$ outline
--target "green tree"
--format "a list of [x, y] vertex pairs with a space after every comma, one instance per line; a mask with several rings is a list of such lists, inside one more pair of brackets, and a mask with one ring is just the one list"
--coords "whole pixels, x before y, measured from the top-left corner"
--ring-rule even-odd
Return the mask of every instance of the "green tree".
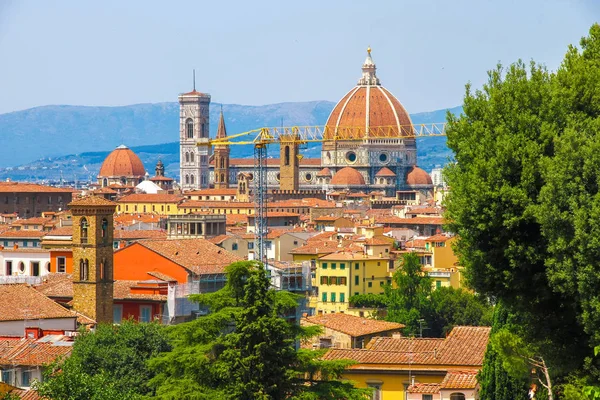
[[151, 357], [170, 349], [163, 327], [156, 323], [136, 323], [132, 321], [125, 321], [120, 325], [100, 324], [94, 332], [82, 332], [77, 336], [70, 357], [57, 361], [45, 370], [43, 383], [36, 385], [40, 395], [55, 400], [67, 400], [89, 399], [100, 400], [123, 399], [137, 399], [144, 395], [150, 395], [154, 392], [147, 384], [153, 374], [147, 367], [146, 363]]
[[170, 332], [174, 346], [172, 351], [164, 353], [150, 362], [150, 368], [158, 374], [151, 380], [151, 385], [156, 388], [157, 397], [165, 399], [284, 399], [288, 398], [313, 399], [333, 399], [337, 398], [362, 399], [366, 391], [355, 389], [351, 383], [340, 379], [342, 373], [349, 362], [331, 362], [320, 360], [321, 352], [295, 350], [298, 339], [318, 333], [315, 328], [305, 329], [287, 321], [283, 316], [291, 314], [297, 306], [298, 297], [288, 292], [271, 290], [270, 282], [262, 265], [256, 262], [238, 262], [227, 267], [228, 280], [224, 288], [214, 293], [193, 296], [194, 300], [211, 309], [209, 314], [194, 321], [171, 327]]
[[388, 313], [386, 319], [390, 321], [406, 324], [405, 333], [409, 335], [415, 335], [420, 334], [420, 325], [419, 320], [424, 319], [428, 316], [431, 310], [431, 304], [430, 297], [432, 290], [432, 281], [430, 277], [423, 272], [418, 256], [414, 253], [408, 253], [404, 255], [400, 268], [394, 272], [393, 279], [396, 287], [388, 285], [385, 289], [385, 295]]
[[450, 287], [443, 287], [435, 290], [431, 293], [431, 311], [427, 321], [429, 330], [428, 334], [435, 337], [441, 337], [450, 332], [454, 326], [460, 325], [469, 326], [489, 326], [492, 322], [492, 314], [493, 310], [490, 304], [484, 299], [462, 289], [457, 289]]
[[600, 344], [600, 294], [600, 279], [597, 272], [600, 250], [600, 198], [598, 190], [600, 178], [600, 26], [593, 25], [589, 36], [581, 41], [581, 51], [572, 46], [555, 75], [533, 62], [528, 66], [520, 62], [490, 71], [488, 81], [481, 90], [473, 91], [467, 86], [462, 116], [448, 116], [448, 145], [454, 152], [456, 163], [446, 169], [446, 178], [452, 190], [446, 204], [449, 229], [458, 234], [455, 250], [466, 269], [470, 285], [482, 295], [499, 300], [518, 320], [518, 329], [509, 331], [536, 350], [536, 357], [543, 358], [558, 383], [571, 371], [581, 371], [597, 380], [599, 376], [595, 363], [590, 361], [591, 346]]

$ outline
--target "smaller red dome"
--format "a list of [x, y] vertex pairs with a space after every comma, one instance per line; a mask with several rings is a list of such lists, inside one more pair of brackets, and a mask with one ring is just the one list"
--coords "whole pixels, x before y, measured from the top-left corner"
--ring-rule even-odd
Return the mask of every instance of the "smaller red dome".
[[134, 152], [124, 145], [118, 147], [108, 155], [102, 164], [99, 174], [100, 177], [143, 177], [146, 173], [145, 169], [141, 160]]
[[411, 186], [418, 185], [433, 185], [432, 179], [428, 173], [422, 169], [414, 165], [407, 175], [406, 181], [407, 185]]
[[365, 185], [365, 181], [363, 175], [355, 169], [351, 167], [344, 167], [335, 174], [332, 179], [331, 182], [332, 185], [348, 186], [353, 185]]
[[319, 171], [316, 176], [319, 177], [331, 177], [332, 175], [331, 170], [328, 168], [326, 167]]
[[378, 177], [395, 177], [396, 175], [393, 171], [386, 167], [384, 167], [380, 169], [375, 176]]

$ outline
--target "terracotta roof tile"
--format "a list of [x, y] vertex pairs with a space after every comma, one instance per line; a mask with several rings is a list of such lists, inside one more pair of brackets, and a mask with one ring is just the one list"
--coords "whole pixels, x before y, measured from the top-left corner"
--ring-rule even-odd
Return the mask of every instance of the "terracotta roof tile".
[[38, 230], [17, 230], [11, 229], [0, 233], [0, 238], [32, 238], [30, 239], [40, 238], [49, 233]]
[[8, 365], [29, 366], [41, 366], [46, 365], [54, 361], [59, 357], [68, 356], [71, 352], [72, 346], [59, 345], [49, 342], [41, 342], [34, 339], [21, 339], [19, 340], [9, 339], [0, 340], [0, 364]]
[[336, 241], [326, 240], [321, 241], [308, 241], [306, 245], [296, 248], [290, 251], [291, 254], [326, 254], [336, 252], [339, 248], [339, 243]]
[[[115, 300], [139, 300], [152, 301], [167, 302], [167, 295], [148, 293], [132, 293], [132, 288], [139, 286], [143, 286], [143, 282], [141, 282], [134, 280], [115, 280], [113, 288], [113, 296]], [[153, 289], [158, 289], [158, 287], [153, 287]]]
[[103, 197], [97, 196], [88, 196], [75, 200], [68, 204], [68, 207], [71, 208], [77, 206], [111, 206], [116, 207], [117, 205], [115, 202], [108, 200]]
[[413, 365], [447, 365], [481, 367], [489, 336], [491, 327], [481, 327], [459, 326], [453, 329], [447, 338], [441, 339], [399, 338], [380, 337], [372, 339], [366, 349], [332, 349], [325, 355], [325, 359], [351, 359], [356, 361], [360, 364], [382, 364]]
[[470, 370], [466, 371], [449, 371], [440, 385], [440, 389], [475, 389], [478, 383], [477, 380], [477, 370]]
[[444, 221], [443, 217], [422, 217], [406, 218], [402, 218], [395, 216], [375, 216], [375, 222], [379, 224], [388, 224], [403, 225], [443, 225]]
[[304, 320], [310, 323], [324, 326], [331, 329], [356, 337], [391, 331], [398, 331], [406, 326], [405, 325], [397, 323], [358, 317], [348, 314], [336, 313], [308, 317]]
[[114, 232], [114, 240], [122, 240], [153, 239], [166, 239], [167, 235], [166, 231], [160, 230], [130, 230], [116, 229]]
[[149, 271], [151, 272], [147, 272], [147, 274], [158, 279], [168, 282], [177, 282], [177, 279], [174, 278], [168, 275], [158, 271]]
[[40, 319], [63, 318], [74, 318], [74, 313], [65, 308], [30, 286], [22, 284], [2, 284], [0, 287], [0, 304], [2, 304], [2, 312], [0, 312], [0, 321], [11, 321]]
[[71, 226], [65, 226], [61, 227], [56, 227], [54, 228], [50, 231], [46, 233], [46, 236], [72, 236], [73, 232], [73, 227]]
[[407, 389], [407, 393], [428, 394], [439, 394], [440, 390], [440, 384], [438, 383], [415, 383], [415, 384], [408, 387]]
[[198, 275], [204, 274], [223, 273], [226, 266], [234, 262], [243, 260], [241, 258], [204, 239], [187, 239], [157, 240], [149, 239], [135, 242], [145, 247], [180, 265]]
[[425, 242], [444, 242], [448, 241], [452, 237], [441, 234], [436, 234], [436, 235], [429, 237], [425, 239]]
[[131, 194], [124, 197], [118, 200], [119, 203], [179, 203], [183, 201], [184, 197], [178, 195], [172, 194], [163, 194], [159, 193], [157, 194]]
[[71, 188], [59, 188], [31, 183], [17, 182], [0, 182], [0, 193], [21, 193], [25, 192], [34, 193], [46, 193], [50, 192], [55, 193], [72, 193], [73, 189]]

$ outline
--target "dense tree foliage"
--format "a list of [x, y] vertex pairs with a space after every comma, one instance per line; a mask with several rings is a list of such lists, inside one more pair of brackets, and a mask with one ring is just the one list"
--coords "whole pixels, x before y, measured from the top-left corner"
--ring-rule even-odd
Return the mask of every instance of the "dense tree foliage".
[[479, 293], [501, 301], [518, 320], [518, 329], [513, 330], [524, 342], [535, 347], [560, 382], [568, 372], [578, 371], [597, 380], [597, 371], [591, 358], [593, 345], [600, 344], [600, 257], [600, 26], [593, 25], [589, 36], [581, 41], [581, 50], [571, 47], [558, 71], [554, 75], [532, 61], [528, 67], [520, 61], [505, 69], [499, 66], [490, 72], [488, 81], [481, 90], [472, 91], [468, 85], [461, 117], [448, 116], [448, 145], [454, 152], [456, 163], [446, 169], [446, 179], [452, 190], [447, 202], [449, 229], [457, 233], [459, 238], [455, 249], [462, 265], [466, 266], [469, 283]]
[[238, 262], [227, 267], [228, 280], [225, 288], [214, 293], [197, 295], [192, 298], [210, 309], [209, 314], [194, 321], [172, 327], [169, 332], [175, 348], [151, 361], [151, 369], [157, 373], [151, 383], [156, 390], [158, 399], [285, 399], [293, 397], [300, 399], [362, 399], [366, 391], [355, 389], [350, 382], [340, 380], [341, 374], [349, 362], [326, 362], [319, 359], [323, 352], [296, 350], [295, 345], [300, 338], [318, 333], [315, 329], [303, 329], [283, 318], [293, 312], [297, 305], [297, 297], [291, 293], [270, 289], [270, 282], [263, 267], [256, 262]]
[[55, 400], [88, 400], [137, 399], [145, 395], [152, 395], [153, 391], [147, 384], [153, 374], [147, 367], [147, 362], [150, 358], [170, 349], [163, 327], [155, 323], [140, 324], [130, 321], [126, 321], [118, 326], [100, 323], [95, 332], [83, 332], [77, 337], [70, 357], [56, 362], [45, 371], [43, 383], [38, 385], [39, 395]]

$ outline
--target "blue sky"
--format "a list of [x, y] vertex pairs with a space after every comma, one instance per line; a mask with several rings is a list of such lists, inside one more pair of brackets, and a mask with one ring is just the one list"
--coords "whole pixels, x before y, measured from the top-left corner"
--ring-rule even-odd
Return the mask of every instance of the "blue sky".
[[558, 67], [569, 44], [577, 44], [600, 15], [600, 2], [594, 0], [412, 1], [311, 1], [126, 1], [118, 0], [86, 1], [0, 0], [0, 113], [51, 104], [94, 105], [121, 105], [137, 103], [176, 101], [178, 93], [191, 89], [192, 69], [196, 69], [197, 89], [211, 94], [214, 102], [257, 105], [293, 101], [322, 100], [338, 101], [357, 81], [367, 46], [371, 46], [382, 84], [395, 94], [411, 113], [460, 105], [467, 81], [478, 87], [486, 80], [486, 71], [500, 62], [507, 64], [519, 59], [539, 61], [553, 70]]

